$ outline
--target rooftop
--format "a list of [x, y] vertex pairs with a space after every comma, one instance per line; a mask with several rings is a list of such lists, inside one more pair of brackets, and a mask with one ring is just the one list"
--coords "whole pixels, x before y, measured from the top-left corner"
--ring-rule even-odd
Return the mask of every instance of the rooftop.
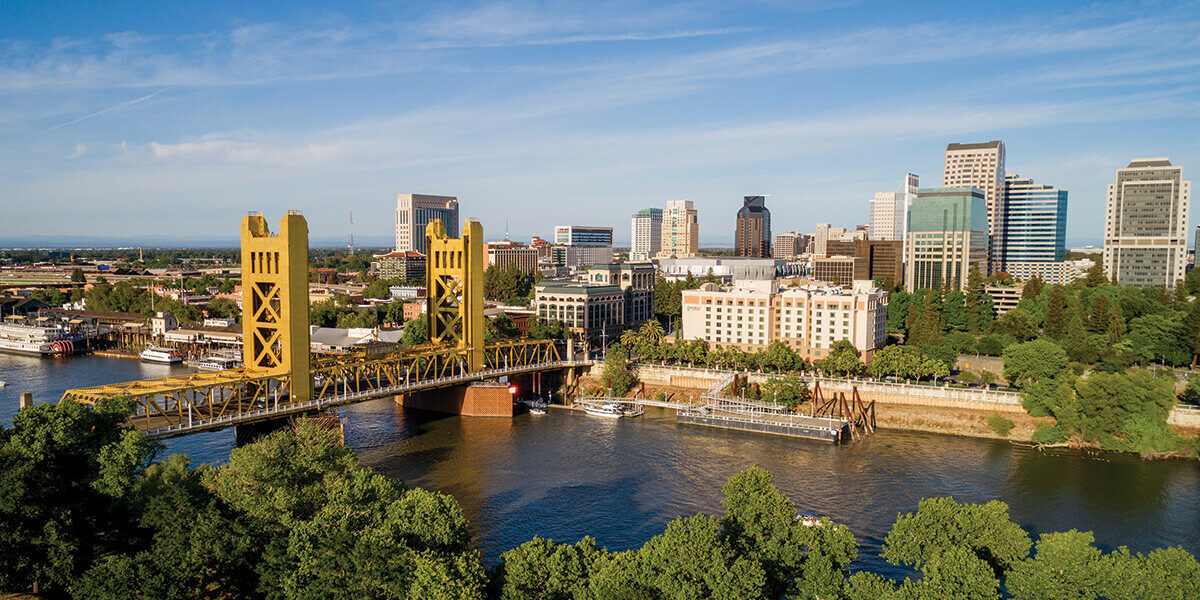
[[1134, 158], [1129, 164], [1127, 168], [1167, 167], [1173, 166], [1169, 161], [1169, 157], [1155, 157], [1151, 158]]
[[946, 149], [947, 151], [958, 150], [988, 149], [993, 148], [999, 148], [1003, 143], [1002, 141], [994, 140], [993, 141], [978, 143], [952, 143], [948, 144]]

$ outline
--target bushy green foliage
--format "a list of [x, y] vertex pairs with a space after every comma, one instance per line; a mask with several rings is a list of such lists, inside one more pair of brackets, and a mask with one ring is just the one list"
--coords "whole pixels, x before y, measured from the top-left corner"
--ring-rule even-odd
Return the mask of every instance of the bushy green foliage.
[[538, 275], [520, 270], [514, 265], [504, 269], [499, 268], [493, 265], [485, 268], [483, 280], [484, 297], [491, 300], [506, 301], [514, 300], [521, 304], [525, 304], [532, 293], [533, 287], [538, 279]]
[[794, 408], [807, 401], [812, 396], [806, 380], [797, 373], [792, 372], [780, 377], [773, 377], [767, 380], [763, 387], [763, 400], [784, 405], [790, 409]]
[[1058, 424], [1043, 424], [1038, 426], [1032, 435], [1031, 440], [1037, 444], [1050, 444], [1063, 442], [1068, 438], [1062, 425]]
[[607, 349], [604, 363], [603, 380], [606, 386], [614, 396], [621, 397], [625, 396], [636, 380], [629, 370], [627, 362], [627, 352], [622, 344], [615, 344]]
[[1054, 379], [1060, 376], [1067, 367], [1068, 359], [1066, 352], [1056, 343], [1046, 340], [1036, 340], [1006, 347], [1003, 353], [1004, 369], [1004, 377], [1012, 384], [1024, 387], [1036, 383]]
[[1007, 437], [1016, 424], [1013, 421], [994, 411], [989, 416], [987, 421], [990, 428], [1002, 437]]

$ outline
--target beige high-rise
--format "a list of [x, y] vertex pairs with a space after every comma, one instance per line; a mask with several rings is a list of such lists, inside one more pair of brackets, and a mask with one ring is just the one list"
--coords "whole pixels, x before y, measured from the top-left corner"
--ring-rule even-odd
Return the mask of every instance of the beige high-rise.
[[989, 246], [988, 271], [992, 273], [1003, 270], [1002, 251], [1004, 240], [1004, 217], [1005, 147], [1002, 141], [992, 141], [981, 143], [951, 143], [946, 147], [942, 187], [973, 187], [983, 191], [986, 199]]
[[1145, 287], [1174, 286], [1183, 279], [1186, 270], [1188, 237], [1187, 232], [1190, 203], [1190, 181], [1183, 180], [1180, 167], [1171, 164], [1167, 157], [1134, 159], [1127, 167], [1117, 170], [1116, 181], [1108, 184], [1104, 252], [1103, 256], [1105, 272], [1119, 284]]
[[684, 200], [667, 201], [667, 207], [663, 212], [661, 234], [661, 248], [660, 257], [671, 258], [685, 258], [698, 256], [698, 212], [694, 207], [692, 201]]

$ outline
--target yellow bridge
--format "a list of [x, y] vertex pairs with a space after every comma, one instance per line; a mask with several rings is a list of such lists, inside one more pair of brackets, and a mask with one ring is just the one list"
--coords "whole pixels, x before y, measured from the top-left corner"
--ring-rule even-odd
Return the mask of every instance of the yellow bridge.
[[484, 343], [482, 276], [482, 227], [476, 221], [467, 221], [461, 238], [448, 238], [439, 220], [427, 227], [427, 305], [430, 343], [382, 352], [364, 352], [311, 360], [309, 326], [307, 222], [297, 211], [291, 211], [283, 218], [279, 234], [272, 237], [261, 214], [251, 213], [242, 222], [243, 368], [67, 390], [61, 400], [94, 404], [110, 398], [128, 397], [134, 401], [130, 424], [157, 439], [274, 419], [377, 398], [424, 391], [499, 377], [583, 366], [587, 360], [574, 360], [572, 343], [552, 340]]

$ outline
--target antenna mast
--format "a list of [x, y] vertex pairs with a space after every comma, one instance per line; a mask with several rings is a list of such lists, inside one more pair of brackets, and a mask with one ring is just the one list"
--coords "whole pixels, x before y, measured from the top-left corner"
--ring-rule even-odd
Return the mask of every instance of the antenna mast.
[[353, 233], [353, 223], [352, 200], [352, 190], [348, 194], [349, 222], [349, 255], [353, 257], [355, 250], [354, 251]]

